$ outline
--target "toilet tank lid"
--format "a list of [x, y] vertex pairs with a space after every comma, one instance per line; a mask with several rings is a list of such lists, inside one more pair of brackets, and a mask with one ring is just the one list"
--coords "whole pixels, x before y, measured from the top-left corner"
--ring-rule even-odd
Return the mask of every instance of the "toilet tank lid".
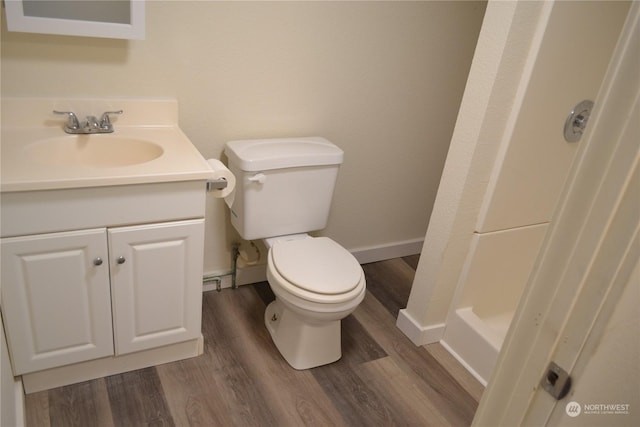
[[302, 137], [300, 138], [288, 138], [240, 140], [226, 142], [225, 153], [229, 159], [229, 163], [236, 164], [242, 171], [259, 171], [292, 167], [331, 165], [338, 165], [342, 163], [344, 154], [341, 149], [323, 137]]

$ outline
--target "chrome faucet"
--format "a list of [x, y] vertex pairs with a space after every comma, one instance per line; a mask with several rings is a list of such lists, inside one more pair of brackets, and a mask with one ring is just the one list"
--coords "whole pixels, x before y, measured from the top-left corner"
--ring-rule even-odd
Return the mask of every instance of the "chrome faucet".
[[86, 121], [80, 123], [76, 114], [70, 111], [58, 111], [54, 110], [53, 113], [57, 114], [68, 115], [68, 120], [64, 127], [64, 132], [71, 134], [84, 134], [107, 133], [112, 133], [114, 129], [110, 119], [110, 115], [115, 114], [122, 114], [123, 110], [104, 112], [99, 120], [94, 116], [87, 116]]

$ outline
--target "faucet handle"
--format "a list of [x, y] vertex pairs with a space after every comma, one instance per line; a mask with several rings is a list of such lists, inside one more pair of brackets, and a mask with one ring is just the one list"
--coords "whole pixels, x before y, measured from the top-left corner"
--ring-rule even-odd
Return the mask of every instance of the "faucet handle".
[[78, 119], [75, 113], [70, 111], [61, 111], [53, 110], [54, 115], [55, 114], [66, 115], [68, 116], [68, 120], [65, 126], [65, 131], [72, 130], [77, 130], [80, 128], [80, 124]]
[[122, 114], [124, 110], [119, 110], [115, 111], [108, 111], [103, 113], [101, 117], [99, 122], [99, 126], [104, 129], [110, 128], [112, 126], [111, 121], [109, 116], [113, 114]]

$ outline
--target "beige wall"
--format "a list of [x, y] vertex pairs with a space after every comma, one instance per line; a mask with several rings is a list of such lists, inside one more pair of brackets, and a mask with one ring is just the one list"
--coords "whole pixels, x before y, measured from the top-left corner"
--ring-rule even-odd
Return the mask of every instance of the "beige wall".
[[[439, 341], [444, 333], [447, 315], [456, 301], [456, 290], [463, 290], [467, 279], [463, 273], [474, 233], [501, 230], [523, 234], [521, 243], [526, 241], [527, 228], [513, 228], [548, 222], [578, 145], [564, 142], [562, 130], [566, 117], [575, 104], [584, 99], [595, 99], [630, 3], [598, 1], [578, 2], [516, 2], [490, 1], [477, 49], [434, 210], [407, 309], [400, 312], [398, 326], [418, 344]], [[531, 265], [533, 260], [520, 258], [517, 250], [511, 251], [513, 258], [508, 260], [495, 255], [509, 252], [509, 245], [494, 253], [493, 264], [484, 269], [505, 269], [504, 265]], [[588, 54], [574, 47], [579, 45], [588, 50]], [[543, 238], [540, 234], [536, 239], [538, 246]], [[519, 283], [518, 295], [525, 283]]]
[[[2, 16], [2, 95], [67, 97], [88, 96], [176, 97], [179, 102], [181, 127], [205, 157], [221, 157], [224, 143], [230, 139], [321, 134], [345, 150], [346, 159], [341, 171], [329, 225], [325, 232], [351, 250], [390, 245], [424, 237], [483, 15], [485, 3], [473, 2], [266, 2], [148, 1], [146, 40], [136, 41], [14, 33], [8, 33]], [[211, 200], [208, 206], [205, 272], [214, 272], [229, 269], [229, 244], [236, 236], [228, 224], [226, 208], [220, 200]]]
[[489, 1], [474, 58], [440, 186], [407, 307], [399, 313], [397, 326], [418, 345], [441, 340], [445, 327], [445, 322], [472, 239], [478, 216], [509, 116], [514, 107], [538, 24], [544, 2], [515, 2]]

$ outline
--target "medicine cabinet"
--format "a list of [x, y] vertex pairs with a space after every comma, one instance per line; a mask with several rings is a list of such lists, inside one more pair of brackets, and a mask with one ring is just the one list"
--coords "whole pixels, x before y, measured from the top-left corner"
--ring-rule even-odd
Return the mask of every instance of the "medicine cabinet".
[[145, 0], [139, 0], [30, 0], [4, 0], [7, 20], [7, 27], [8, 31], [81, 36], [127, 39], [145, 39]]

